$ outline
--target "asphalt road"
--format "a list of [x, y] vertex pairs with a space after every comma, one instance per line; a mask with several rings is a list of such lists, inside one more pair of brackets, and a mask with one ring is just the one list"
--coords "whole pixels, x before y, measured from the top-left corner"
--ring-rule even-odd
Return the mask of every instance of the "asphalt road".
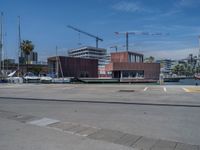
[[[166, 86], [144, 85], [57, 85], [37, 85], [31, 84], [29, 85], [24, 84], [20, 85], [0, 85], [0, 111], [5, 111], [34, 116], [41, 118], [49, 118], [57, 120], [61, 122], [67, 122], [82, 125], [86, 125], [105, 130], [109, 132], [114, 131], [125, 133], [144, 138], [154, 139], [192, 145], [199, 145], [200, 141], [200, 101], [199, 96], [200, 92], [199, 87], [185, 86]], [[11, 149], [50, 149], [54, 150], [71, 149], [94, 149], [132, 149], [125, 145], [96, 139], [96, 137], [90, 138], [82, 137], [48, 128], [44, 128], [24, 123], [19, 122], [11, 118], [2, 115], [0, 117], [0, 149], [4, 150]]]

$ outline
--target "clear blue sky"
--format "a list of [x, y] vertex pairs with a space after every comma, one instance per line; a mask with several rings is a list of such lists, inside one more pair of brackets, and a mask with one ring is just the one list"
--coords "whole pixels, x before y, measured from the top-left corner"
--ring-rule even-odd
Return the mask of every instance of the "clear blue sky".
[[127, 31], [139, 31], [154, 32], [171, 33], [167, 36], [130, 36], [130, 48], [139, 52], [143, 52], [147, 55], [153, 55], [157, 57], [162, 57], [163, 52], [169, 54], [165, 57], [177, 58], [185, 56], [191, 51], [184, 51], [185, 55], [181, 50], [181, 55], [174, 56], [175, 52], [178, 54], [177, 50], [198, 47], [198, 40], [197, 36], [200, 35], [200, 0], [114, 0], [34, 0], [0, 0], [0, 11], [4, 12], [4, 33], [6, 55], [12, 58], [16, 58], [17, 52], [17, 16], [21, 16], [21, 31], [22, 39], [27, 39], [32, 41], [35, 46], [35, 50], [39, 53], [41, 60], [45, 60], [48, 56], [55, 54], [55, 50], [56, 44], [59, 48], [59, 54], [65, 54], [67, 49], [79, 47], [78, 43], [85, 45], [95, 46], [95, 39], [86, 36], [81, 34], [79, 38], [78, 33], [66, 27], [69, 24], [93, 34], [101, 37], [105, 40], [99, 44], [102, 48], [108, 48], [113, 45], [118, 45], [122, 50], [125, 43], [125, 38], [123, 35], [117, 36], [113, 33], [116, 31], [122, 32]]

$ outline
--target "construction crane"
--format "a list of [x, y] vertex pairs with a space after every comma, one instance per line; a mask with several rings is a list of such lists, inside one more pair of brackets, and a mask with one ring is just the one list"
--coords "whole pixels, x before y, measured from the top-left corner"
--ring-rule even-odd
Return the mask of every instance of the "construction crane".
[[152, 36], [156, 36], [167, 35], [169, 34], [158, 33], [160, 32], [156, 33], [142, 32], [136, 31], [132, 31], [134, 32], [115, 32], [116, 35], [123, 34], [125, 34], [126, 40], [126, 49], [128, 52], [129, 48], [129, 35], [141, 35]]
[[78, 32], [86, 35], [92, 37], [96, 39], [96, 48], [98, 48], [98, 43], [99, 41], [103, 41], [103, 39], [98, 37], [86, 32], [74, 27], [70, 25], [67, 25], [67, 27], [72, 29]]
[[117, 53], [118, 48], [117, 45], [113, 45], [115, 46], [111, 46], [110, 48], [114, 48]]

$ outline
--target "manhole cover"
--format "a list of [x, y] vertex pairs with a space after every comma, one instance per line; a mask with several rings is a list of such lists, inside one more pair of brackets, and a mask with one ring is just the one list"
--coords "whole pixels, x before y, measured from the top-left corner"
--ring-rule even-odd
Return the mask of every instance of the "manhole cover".
[[135, 90], [119, 90], [119, 92], [135, 92]]

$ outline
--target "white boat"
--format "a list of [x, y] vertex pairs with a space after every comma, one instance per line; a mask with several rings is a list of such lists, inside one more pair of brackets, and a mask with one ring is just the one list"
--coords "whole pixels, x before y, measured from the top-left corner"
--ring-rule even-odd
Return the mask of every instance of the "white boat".
[[35, 75], [31, 72], [29, 72], [25, 74], [23, 78], [24, 83], [40, 83], [40, 77], [39, 77]]
[[52, 79], [53, 80], [51, 77], [45, 76], [41, 76], [40, 79], [40, 83], [52, 83]]
[[70, 83], [71, 82], [71, 78], [53, 78], [52, 81], [52, 83]]
[[11, 72], [10, 74], [8, 74], [7, 78], [6, 78], [9, 83], [23, 83], [23, 78], [21, 77], [17, 77], [16, 75], [17, 71], [15, 71]]
[[195, 76], [194, 76], [196, 80], [200, 80], [200, 74], [195, 74]]

